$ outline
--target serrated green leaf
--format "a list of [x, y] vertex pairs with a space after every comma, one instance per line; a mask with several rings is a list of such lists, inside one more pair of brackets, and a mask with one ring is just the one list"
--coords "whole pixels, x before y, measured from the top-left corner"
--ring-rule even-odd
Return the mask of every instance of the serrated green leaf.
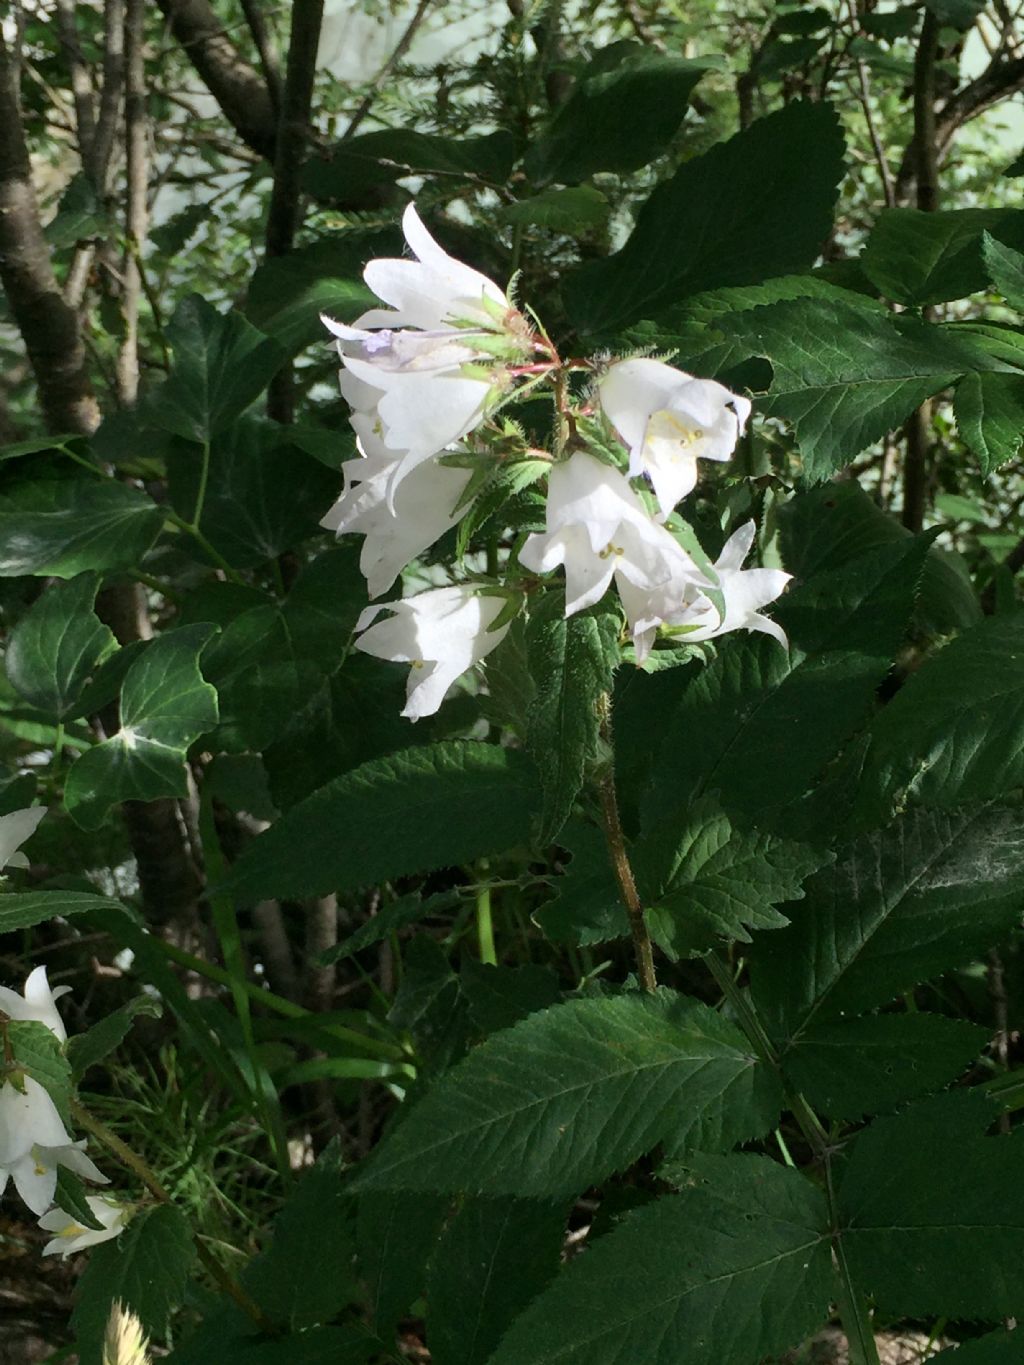
[[93, 610], [99, 579], [93, 574], [83, 574], [64, 582], [52, 585], [42, 594], [11, 631], [5, 657], [8, 678], [17, 691], [39, 710], [63, 719], [73, 708], [94, 669], [104, 656], [117, 647], [111, 630], [99, 621]]
[[[704, 154], [685, 162], [670, 180], [657, 188], [639, 213], [634, 230], [623, 249], [607, 259], [585, 265], [566, 278], [566, 299], [571, 318], [585, 332], [608, 333], [658, 314], [687, 296], [718, 287], [751, 284], [811, 266], [830, 228], [838, 183], [844, 172], [844, 145], [835, 114], [827, 105], [795, 101]], [[799, 201], [802, 211], [795, 219], [790, 206]]]
[[153, 640], [128, 671], [121, 690], [119, 732], [83, 754], [72, 766], [65, 787], [65, 803], [72, 818], [84, 829], [98, 829], [111, 806], [128, 799], [151, 800], [161, 796], [187, 796], [187, 779], [184, 764], [189, 745], [218, 722], [216, 692], [199, 671], [198, 658], [216, 628], [201, 624], [173, 630]]
[[84, 1273], [78, 1283], [72, 1324], [82, 1365], [99, 1365], [102, 1340], [113, 1302], [119, 1301], [139, 1318], [147, 1335], [162, 1341], [166, 1334], [171, 1314], [182, 1301], [197, 1252], [184, 1214], [169, 1204], [140, 1210], [117, 1239], [93, 1249]]
[[953, 382], [972, 366], [971, 356], [935, 327], [910, 318], [893, 320], [875, 309], [820, 298], [782, 302], [722, 321], [726, 335], [740, 331], [754, 350], [770, 359], [775, 376], [761, 407], [764, 414], [789, 420], [794, 426], [806, 478], [816, 480], [827, 478], [850, 462], [860, 451], [898, 426], [921, 402]]
[[891, 808], [908, 800], [945, 809], [1010, 792], [1024, 783], [1024, 693], [1021, 689], [1021, 660], [1024, 655], [1024, 610], [983, 619], [928, 659], [909, 679], [874, 721], [858, 810], [865, 822], [879, 822]]
[[71, 1096], [71, 1069], [57, 1036], [44, 1024], [34, 1021], [8, 1020], [2, 1028], [13, 1053], [13, 1060], [28, 1076], [44, 1088], [52, 1099], [66, 1126], [70, 1123], [69, 1108]]
[[508, 1028], [532, 1013], [551, 1007], [562, 999], [562, 991], [557, 977], [551, 968], [529, 962], [515, 967], [488, 964], [469, 958], [464, 962], [460, 976], [460, 986], [468, 1004], [470, 1019], [477, 1030], [486, 1035]]
[[883, 1004], [919, 982], [965, 962], [994, 943], [1017, 922], [1024, 888], [1024, 831], [1017, 806], [994, 805], [952, 812], [909, 810], [883, 831], [865, 835], [842, 852], [833, 866], [816, 874], [805, 886], [805, 901], [794, 909], [791, 925], [780, 933], [759, 937], [751, 952], [752, 987], [758, 1001], [780, 1036], [794, 1042], [818, 1020], [832, 1020]]
[[130, 1031], [133, 1020], [141, 1014], [159, 1018], [163, 1012], [159, 1000], [144, 994], [135, 997], [120, 1008], [105, 1016], [84, 1033], [72, 1036], [68, 1042], [67, 1053], [74, 1077], [77, 1081], [93, 1066], [104, 1059], [117, 1048]]
[[886, 297], [902, 305], [919, 308], [959, 299], [984, 289], [988, 276], [982, 253], [983, 238], [990, 233], [1016, 246], [1024, 246], [1024, 211], [1009, 209], [969, 209], [929, 212], [908, 208], [884, 209], [878, 216], [859, 261], [866, 275]]
[[502, 851], [527, 840], [537, 797], [533, 768], [524, 754], [482, 743], [454, 741], [414, 749], [366, 763], [330, 783], [290, 809], [279, 822], [252, 843], [232, 869], [225, 886], [239, 901], [277, 896], [306, 896], [379, 883], [399, 876], [459, 864]]
[[660, 729], [661, 743], [642, 805], [642, 819], [650, 826], [675, 815], [682, 827], [689, 804], [704, 792], [717, 792], [724, 809], [745, 815], [759, 825], [780, 825], [779, 833], [793, 833], [790, 819], [780, 813], [791, 810], [873, 706], [875, 688], [890, 667], [912, 608], [927, 542], [920, 540], [880, 546], [793, 589], [773, 609], [791, 638], [788, 653], [764, 637], [724, 642], [715, 660], [691, 681], [688, 670], [680, 670], [677, 690], [666, 685], [661, 701], [666, 711], [650, 720]]
[[566, 1209], [562, 1206], [526, 1200], [467, 1199], [445, 1229], [433, 1255], [430, 1279], [427, 1283], [427, 1340], [433, 1365], [486, 1365], [504, 1334], [522, 1310], [557, 1274], [565, 1234]]
[[156, 538], [164, 518], [151, 499], [133, 487], [112, 480], [77, 478], [64, 480], [50, 479], [18, 484], [0, 498], [0, 577], [31, 575], [70, 578], [89, 570], [109, 570], [136, 565]]
[[880, 1312], [919, 1317], [948, 1314], [952, 1318], [993, 1321], [1024, 1311], [1024, 1267], [1017, 1252], [1024, 1234], [1024, 1150], [1007, 1136], [984, 1137], [985, 1128], [995, 1120], [995, 1108], [967, 1091], [921, 1103], [897, 1117], [878, 1120], [856, 1140], [838, 1195], [841, 1235], [854, 1283], [873, 1297]]
[[780, 1102], [776, 1078], [760, 1066], [733, 1025], [706, 1007], [666, 991], [655, 995], [576, 1000], [533, 1015], [506, 1032], [493, 1035], [437, 1081], [402, 1124], [379, 1145], [354, 1181], [358, 1190], [410, 1189], [542, 1197], [572, 1194], [629, 1165], [660, 1142], [680, 1153], [690, 1144], [723, 1148], [765, 1131], [774, 1121]]
[[881, 1015], [812, 1023], [784, 1053], [781, 1061], [789, 1081], [818, 1112], [835, 1119], [858, 1119], [867, 1114], [889, 1110], [906, 1101], [939, 1089], [957, 1078], [985, 1047], [990, 1036], [985, 1028], [967, 1021], [922, 1013]]
[[758, 1156], [694, 1159], [683, 1193], [664, 1197], [625, 1216], [620, 1225], [575, 1259], [511, 1328], [492, 1360], [496, 1365], [631, 1365], [747, 1365], [799, 1343], [826, 1319], [831, 1291], [831, 1265], [824, 1198], [804, 1177]]
[[142, 410], [146, 419], [163, 430], [201, 444], [227, 428], [259, 396], [285, 359], [278, 345], [258, 331], [236, 310], [222, 314], [198, 294], [189, 294], [178, 305], [164, 332], [174, 355], [169, 377], [147, 397]]
[[101, 895], [83, 892], [49, 891], [12, 893], [0, 895], [0, 934], [6, 934], [57, 918], [66, 918], [95, 909], [114, 910], [128, 913], [118, 901]]
[[566, 102], [557, 108], [548, 129], [543, 129], [524, 159], [526, 174], [536, 183], [555, 181], [572, 184], [599, 172], [631, 172], [647, 164], [663, 153], [687, 114], [689, 95], [708, 69], [708, 62], [643, 50], [612, 68], [580, 79]]
[[987, 277], [1009, 305], [1019, 312], [1024, 312], [1024, 253], [1002, 240], [1000, 233], [994, 236], [985, 231], [982, 238], [982, 249], [983, 259], [988, 272]]
[[962, 31], [971, 27], [980, 12], [984, 7], [984, 0], [924, 0], [925, 8], [931, 11], [941, 23]]
[[571, 186], [573, 187], [548, 189], [537, 195], [510, 204], [503, 208], [500, 215], [503, 221], [514, 225], [537, 226], [553, 231], [576, 235], [607, 222], [611, 209], [606, 196], [592, 186]]
[[971, 452], [977, 457], [982, 474], [987, 476], [1018, 454], [1024, 435], [1024, 375], [984, 372], [967, 374], [957, 386], [954, 399], [954, 411], [960, 436]]
[[652, 937], [673, 958], [692, 956], [713, 947], [719, 939], [750, 942], [749, 930], [782, 928], [790, 921], [775, 908], [777, 904], [802, 898], [803, 880], [819, 868], [828, 854], [772, 835], [734, 826], [713, 797], [704, 796], [690, 806], [682, 829], [675, 815], [644, 830], [632, 853], [633, 866]]
[[270, 1249], [247, 1267], [246, 1286], [273, 1321], [297, 1332], [330, 1320], [356, 1297], [354, 1270], [354, 1208], [338, 1151], [330, 1146], [310, 1171], [303, 1175], [275, 1221]]
[[527, 744], [540, 773], [544, 796], [539, 839], [544, 844], [555, 837], [564, 824], [583, 785], [588, 765], [597, 757], [601, 722], [598, 709], [602, 696], [610, 691], [614, 670], [619, 660], [618, 638], [621, 622], [617, 609], [599, 605], [566, 618], [564, 593], [556, 591], [548, 593], [531, 609], [526, 638], [529, 666], [536, 690], [530, 713]]
[[179, 1348], [169, 1357], [169, 1365], [298, 1365], [365, 1365], [372, 1360], [377, 1361], [386, 1347], [360, 1324], [320, 1327], [302, 1333], [290, 1334], [270, 1340], [254, 1338], [238, 1320], [237, 1312], [224, 1324], [217, 1320], [207, 1321]]

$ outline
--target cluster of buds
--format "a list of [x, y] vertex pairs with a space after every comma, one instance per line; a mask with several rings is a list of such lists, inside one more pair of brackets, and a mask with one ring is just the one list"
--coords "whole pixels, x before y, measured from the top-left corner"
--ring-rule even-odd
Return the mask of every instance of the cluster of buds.
[[[86, 1154], [86, 1140], [73, 1140], [50, 1093], [11, 1058], [0, 1069], [0, 1196], [11, 1182], [21, 1199], [39, 1219], [39, 1226], [53, 1235], [42, 1253], [66, 1255], [116, 1236], [133, 1210], [105, 1196], [88, 1196], [87, 1203], [100, 1228], [84, 1227], [70, 1214], [54, 1204], [60, 1167], [83, 1179], [99, 1184], [110, 1183]], [[56, 1002], [70, 987], [50, 987], [44, 965], [30, 972], [22, 993], [0, 986], [0, 1020], [38, 1023], [48, 1029], [62, 1047], [67, 1043], [67, 1033]], [[35, 830], [46, 809], [37, 806], [0, 817], [0, 869], [27, 864], [19, 848]]]
[[[321, 524], [339, 534], [364, 535], [360, 564], [373, 600], [389, 590], [401, 572], [465, 515], [473, 462], [464, 444], [524, 377], [549, 376], [564, 397], [564, 368], [551, 345], [491, 280], [451, 257], [430, 237], [411, 204], [403, 217], [404, 234], [415, 259], [370, 261], [365, 282], [391, 308], [370, 310], [350, 326], [323, 319], [338, 341], [341, 391], [351, 406], [359, 456], [344, 465], [344, 491]], [[639, 664], [645, 662], [659, 634], [694, 644], [739, 629], [767, 632], [785, 646], [784, 631], [759, 610], [781, 594], [790, 576], [778, 570], [741, 568], [755, 538], [753, 521], [734, 531], [715, 564], [695, 562], [672, 529], [673, 509], [696, 486], [699, 460], [728, 461], [750, 416], [750, 402], [713, 381], [697, 378], [656, 359], [628, 358], [609, 364], [595, 383], [588, 407], [622, 445], [622, 469], [608, 462], [607, 449], [590, 450], [573, 421], [574, 440], [549, 459], [545, 530], [528, 536], [518, 553], [519, 574], [565, 572], [566, 616], [595, 605], [615, 583]], [[519, 587], [512, 562], [503, 581], [466, 581], [366, 609], [358, 623], [356, 647], [379, 658], [411, 664], [404, 714], [414, 720], [435, 713], [455, 680], [499, 644], [510, 624]], [[656, 508], [642, 495], [649, 486]]]

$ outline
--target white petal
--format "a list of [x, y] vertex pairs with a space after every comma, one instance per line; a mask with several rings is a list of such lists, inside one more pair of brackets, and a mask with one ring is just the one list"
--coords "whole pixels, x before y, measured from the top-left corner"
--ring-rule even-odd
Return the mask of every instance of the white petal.
[[11, 1176], [19, 1196], [31, 1211], [38, 1216], [44, 1214], [53, 1201], [57, 1180], [56, 1166], [49, 1166], [37, 1161], [34, 1155], [29, 1153], [11, 1165]]
[[45, 805], [11, 812], [0, 817], [0, 870], [8, 866], [15, 851], [32, 836], [46, 813]]
[[27, 1153], [36, 1145], [45, 1148], [70, 1145], [71, 1139], [64, 1127], [53, 1101], [42, 1085], [27, 1076], [24, 1080], [24, 1094], [9, 1082], [0, 1085], [0, 1166], [8, 1167]]

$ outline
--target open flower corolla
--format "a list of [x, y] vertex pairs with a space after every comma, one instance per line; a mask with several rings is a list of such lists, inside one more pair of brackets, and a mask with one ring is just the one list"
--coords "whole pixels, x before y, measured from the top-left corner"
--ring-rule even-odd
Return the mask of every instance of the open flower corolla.
[[[470, 585], [462, 584], [427, 591], [402, 600], [366, 609], [356, 627], [363, 632], [355, 642], [356, 648], [381, 659], [410, 663], [406, 705], [401, 714], [413, 720], [436, 713], [455, 680], [483, 658], [502, 641], [509, 625], [493, 626], [507, 605], [506, 597], [482, 592]], [[393, 613], [388, 619], [372, 622], [383, 608]]]
[[52, 1209], [39, 1219], [39, 1225], [43, 1230], [55, 1234], [43, 1249], [43, 1255], [60, 1255], [63, 1259], [76, 1252], [115, 1238], [134, 1214], [135, 1207], [106, 1196], [89, 1195], [86, 1202], [95, 1220], [102, 1225], [99, 1229], [89, 1228], [80, 1223], [70, 1214], [58, 1207]]
[[634, 358], [613, 363], [597, 386], [601, 407], [630, 452], [629, 476], [649, 475], [664, 518], [697, 484], [697, 459], [729, 460], [751, 412], [751, 402], [714, 381], [694, 377], [663, 362], [646, 358]]

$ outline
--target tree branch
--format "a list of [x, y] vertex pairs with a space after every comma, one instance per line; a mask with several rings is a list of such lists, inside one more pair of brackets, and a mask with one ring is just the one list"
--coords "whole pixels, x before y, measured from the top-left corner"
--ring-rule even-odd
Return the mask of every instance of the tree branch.
[[216, 100], [225, 116], [245, 143], [263, 157], [273, 160], [277, 129], [277, 119], [271, 94], [261, 75], [241, 57], [207, 0], [158, 0], [161, 10], [169, 21], [172, 32], [205, 85]]
[[[274, 161], [274, 177], [268, 213], [265, 242], [267, 259], [286, 255], [292, 248], [301, 218], [301, 176], [309, 141], [310, 115], [324, 0], [294, 0], [284, 88]], [[293, 418], [294, 401], [291, 366], [287, 365], [274, 377], [268, 395], [268, 414], [277, 422], [290, 422]]]

